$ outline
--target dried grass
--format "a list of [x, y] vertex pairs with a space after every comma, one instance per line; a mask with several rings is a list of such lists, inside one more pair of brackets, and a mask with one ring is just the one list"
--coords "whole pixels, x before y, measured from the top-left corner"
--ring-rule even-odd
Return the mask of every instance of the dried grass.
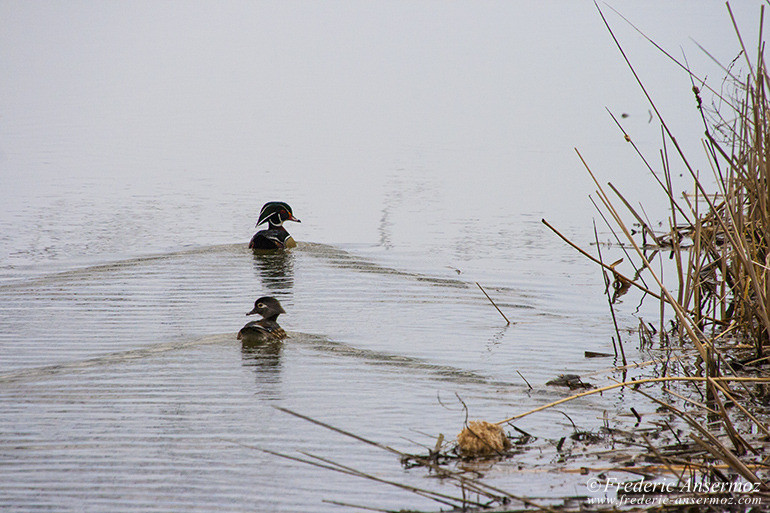
[[463, 457], [479, 457], [495, 455], [504, 453], [511, 448], [511, 443], [504, 431], [500, 425], [484, 421], [470, 421], [457, 437], [458, 449]]

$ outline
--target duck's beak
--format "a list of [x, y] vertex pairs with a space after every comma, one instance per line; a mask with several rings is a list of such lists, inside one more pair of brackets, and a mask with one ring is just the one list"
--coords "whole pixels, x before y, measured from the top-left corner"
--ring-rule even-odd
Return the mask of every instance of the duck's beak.
[[297, 218], [296, 218], [292, 215], [291, 214], [287, 220], [293, 221], [296, 222], [301, 223], [301, 221]]
[[251, 312], [246, 313], [247, 317], [248, 315], [252, 315], [258, 312], [256, 310], [256, 306], [255, 308], [250, 311]]

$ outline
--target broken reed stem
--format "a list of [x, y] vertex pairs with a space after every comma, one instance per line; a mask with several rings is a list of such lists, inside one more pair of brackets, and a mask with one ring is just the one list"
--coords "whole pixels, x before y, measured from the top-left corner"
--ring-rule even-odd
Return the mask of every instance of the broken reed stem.
[[[610, 293], [610, 287], [611, 283], [606, 271], [602, 269], [605, 285], [605, 291], [613, 322], [620, 350], [623, 365], [627, 365], [627, 362], [619, 329], [615, 313], [611, 294]], [[603, 266], [603, 261], [595, 222], [593, 223], [598, 256], [601, 264]], [[615, 356], [617, 359], [617, 348], [615, 351]], [[615, 348], [615, 344], [613, 342], [613, 347]]]
[[678, 361], [687, 357], [686, 355], [679, 355], [681, 356], [670, 357], [650, 360], [642, 362], [634, 363], [621, 366], [611, 367], [584, 374], [584, 376], [592, 376], [609, 373], [616, 372], [626, 371], [630, 369], [640, 368], [660, 363], [664, 363], [674, 361]]
[[478, 282], [475, 282], [476, 284], [479, 288], [484, 294], [491, 303], [493, 305], [506, 321], [509, 326], [511, 323], [502, 311], [495, 303], [492, 299]]
[[[699, 180], [696, 172], [690, 164], [681, 147], [662, 116], [619, 42], [602, 11], [596, 2], [594, 3], [607, 29], [644, 95], [648, 101], [666, 134], [673, 144], [682, 162], [694, 180], [697, 188], [713, 213], [718, 211]], [[759, 280], [747, 247], [747, 242], [742, 232], [736, 234], [728, 228], [722, 216], [717, 215], [713, 217], [734, 249], [734, 254], [749, 276], [749, 286], [757, 297], [765, 298], [763, 283]], [[757, 319], [763, 324], [765, 332], [770, 332], [770, 315], [763, 300], [754, 306], [757, 314]], [[741, 118], [744, 126], [757, 126], [755, 132], [759, 141], [758, 134], [764, 126], [762, 122], [758, 121], [759, 116], [756, 112], [750, 117], [746, 116]], [[765, 107], [764, 98], [764, 90], [757, 86], [755, 90], [755, 111]], [[755, 75], [752, 67], [751, 80], [761, 86], [761, 79], [768, 79], [765, 73]], [[723, 150], [715, 145], [727, 162], [733, 163], [733, 159], [726, 155]], [[747, 59], [749, 59], [739, 33], [738, 37]], [[679, 309], [675, 308], [678, 318], [680, 314]], [[688, 335], [692, 337], [691, 330], [687, 329]], [[758, 50], [761, 56], [761, 40]], [[739, 109], [735, 109], [736, 113], [743, 114]], [[757, 66], [763, 65], [760, 58]], [[761, 346], [758, 346], [758, 352], [761, 352]], [[707, 134], [711, 141], [716, 142]], [[734, 25], [734, 18], [730, 12]], [[747, 95], [749, 88], [747, 84]]]
[[[653, 40], [621, 13], [610, 5], [606, 4], [608, 8], [615, 12], [619, 16], [638, 33], [645, 39], [674, 63], [697, 80], [706, 89], [722, 102], [734, 109], [734, 106], [730, 103], [730, 99], [723, 97], [721, 92], [713, 88], [701, 78], [696, 75], [690, 70], [688, 66], [682, 63]], [[694, 42], [698, 47], [729, 75], [729, 70], [727, 69], [704, 48], [696, 42]]]
[[479, 507], [484, 507], [483, 503], [465, 497], [457, 498], [450, 495], [416, 487], [384, 479], [358, 470], [322, 457], [304, 452], [299, 452], [304, 455], [335, 467], [341, 469], [341, 472], [365, 478], [373, 481], [392, 485], [411, 492], [450, 506], [456, 507], [457, 506], [447, 502], [448, 500], [460, 502], [464, 510], [468, 504]]
[[[407, 454], [375, 441], [370, 440], [350, 432], [293, 411], [284, 407], [274, 406], [275, 409], [294, 416], [330, 430], [397, 455], [403, 458], [409, 456], [434, 471], [441, 477], [455, 481], [457, 486], [461, 486], [468, 490], [492, 499], [499, 499], [499, 497], [492, 495], [491, 492], [520, 502], [541, 511], [556, 513], [552, 508], [539, 504], [524, 497], [517, 496], [478, 480], [470, 479], [452, 472], [437, 465], [428, 458], [422, 458]], [[286, 458], [326, 468], [330, 467], [298, 458], [274, 452], [254, 446], [250, 446], [233, 440], [226, 440], [237, 444]], [[331, 468], [340, 472], [367, 477], [367, 475], [355, 470], [345, 472], [336, 468]], [[381, 481], [404, 488], [400, 484], [387, 481]], [[307, 455], [317, 459], [322, 459], [312, 455]], [[332, 464], [342, 467], [341, 465], [334, 463]], [[436, 447], [440, 446], [438, 442]]]
[[561, 233], [547, 221], [544, 218], [540, 221], [565, 242], [591, 261], [599, 265], [603, 268], [614, 272], [618, 277], [634, 286], [646, 294], [648, 294], [657, 299], [661, 299], [660, 295], [641, 285], [635, 281], [627, 277], [616, 271], [611, 267], [609, 265], [605, 264], [578, 246]]
[[651, 174], [667, 195], [672, 206], [679, 210], [689, 225], [692, 224], [686, 214], [675, 200], [671, 188], [664, 185], [655, 172], [652, 167], [631, 138], [629, 134], [625, 131], [620, 123], [614, 115], [609, 109], [606, 109], [611, 117], [623, 134], [625, 140], [630, 143]]
[[[604, 222], [605, 224], [612, 234], [618, 245], [625, 255], [629, 263], [634, 268], [634, 280], [639, 279], [645, 287], [647, 286], [642, 275], [643, 269], [637, 268], [626, 247], [622, 242], [610, 223], [591, 195], [589, 195], [589, 199], [597, 212]], [[613, 270], [617, 266], [619, 262], [609, 265]], [[613, 273], [613, 277], [617, 275], [617, 273]]]
[[740, 44], [744, 56], [747, 64], [749, 68], [752, 80], [753, 81], [755, 76], [754, 69], [752, 65], [751, 60], [745, 46], [734, 16], [731, 8], [728, 1], [726, 2], [726, 6], [730, 16], [735, 32]]
[[[732, 468], [730, 465], [722, 463], [713, 463], [706, 465], [693, 461], [684, 461], [671, 458], [672, 461], [679, 461], [679, 463], [655, 465], [615, 466], [610, 467], [598, 466], [585, 466], [577, 468], [558, 468], [558, 473], [571, 474], [599, 473], [611, 471], [637, 473], [641, 471], [650, 472], [656, 472], [669, 470], [673, 470], [676, 477], [676, 471], [686, 471], [695, 468], [703, 470], [715, 469], [720, 470], [728, 470]], [[516, 473], [527, 473], [536, 474], [550, 472], [554, 470], [519, 468]], [[766, 465], [758, 464], [746, 464], [746, 467], [752, 469], [767, 469]], [[648, 513], [652, 510], [643, 510]], [[619, 510], [607, 510], [615, 512]]]
[[721, 392], [744, 414], [767, 436], [770, 436], [770, 430], [768, 430], [766, 426], [753, 415], [735, 398], [728, 392], [727, 388], [716, 382], [712, 380], [711, 383]]
[[715, 415], [719, 413], [717, 411], [702, 403], [688, 398], [682, 394], [677, 393], [669, 388], [667, 388], [666, 393], [677, 398], [686, 403], [691, 404], [701, 409], [710, 414]]
[[649, 440], [645, 434], [641, 434], [641, 436], [648, 448], [666, 467], [669, 472], [677, 477], [680, 484], [684, 476], [684, 469], [681, 473], [677, 473], [673, 467], [671, 462], [669, 458], [663, 456], [653, 445]]
[[383, 513], [398, 513], [397, 511], [373, 507], [371, 506], [366, 506], [349, 503], [327, 499], [323, 499], [322, 502], [328, 504], [345, 507], [364, 510], [375, 511]]
[[736, 429], [728, 414], [723, 402], [719, 397], [716, 391], [717, 390], [714, 383], [709, 381], [708, 386], [711, 391], [711, 396], [719, 409], [719, 415], [726, 433], [733, 444], [736, 453], [740, 455], [745, 454], [747, 449], [755, 455], [758, 455], [757, 450], [752, 447], [740, 434]]
[[694, 331], [692, 323], [687, 314], [683, 309], [676, 301], [652, 269], [650, 264], [644, 253], [640, 249], [633, 237], [620, 216], [613, 206], [605, 192], [578, 150], [574, 148], [584, 166], [598, 188], [599, 197], [629, 241], [632, 245], [637, 254], [647, 268], [660, 289], [662, 294], [673, 308], [678, 318], [695, 346], [698, 350], [704, 362], [709, 362], [709, 354], [703, 342], [701, 342], [702, 334]]
[[670, 377], [648, 378], [636, 380], [626, 381], [583, 392], [555, 401], [520, 414], [515, 415], [504, 420], [496, 422], [498, 425], [513, 421], [543, 410], [583, 397], [622, 387], [630, 387], [650, 383], [671, 382], [675, 381], [686, 382], [704, 382], [711, 380], [718, 382], [743, 382], [770, 383], [770, 378], [748, 377], [713, 377], [709, 378], [703, 377], [687, 376], [689, 377]]
[[722, 445], [718, 443], [714, 443], [714, 439], [710, 439], [708, 443], [698, 438], [693, 432], [688, 435], [697, 443], [709, 452], [716, 458], [724, 461], [729, 464], [731, 468], [743, 476], [747, 481], [760, 484], [767, 492], [767, 485], [744, 463], [734, 454]]
[[660, 239], [648, 225], [628, 202], [622, 194], [610, 183], [607, 184], [618, 197], [628, 210], [634, 216], [644, 232], [646, 232], [655, 242], [657, 246], [662, 246]]
[[690, 437], [714, 456], [719, 459], [725, 462], [734, 470], [743, 476], [749, 482], [762, 484], [763, 489], [767, 490], [767, 485], [754, 474], [754, 472], [726, 447], [704, 426], [690, 415], [680, 410], [671, 404], [654, 397], [644, 391], [637, 388], [632, 388], [632, 390], [665, 407], [680, 418], [684, 420], [704, 437], [708, 440], [709, 444], [697, 437], [694, 433], [690, 433]]
[[[611, 267], [610, 265], [605, 264], [592, 255], [587, 252], [571, 241], [548, 222], [544, 218], [540, 221], [545, 225], [567, 244], [572, 247], [584, 256], [593, 262], [599, 265], [603, 268], [614, 272], [620, 279], [629, 283], [644, 293], [649, 295], [659, 300], [670, 302], [669, 298], [656, 293], [635, 281], [627, 277]], [[704, 317], [705, 319], [718, 324], [723, 324], [723, 322], [717, 319], [710, 317]], [[688, 310], [687, 313], [695, 313]]]
[[517, 370], [517, 374], [523, 379], [528, 386], [529, 388], [529, 390], [533, 390], [533, 388], [532, 386], [524, 376]]
[[315, 461], [309, 460], [248, 444], [235, 440], [222, 438], [222, 440], [247, 448], [273, 455], [282, 458], [353, 476], [362, 477], [373, 481], [391, 485], [427, 498], [448, 506], [455, 508], [458, 504], [462, 506], [469, 504], [483, 506], [482, 504], [459, 497], [455, 497], [448, 495], [396, 482], [383, 479], [315, 456], [303, 453], [308, 456], [326, 462], [326, 464], [319, 463]]

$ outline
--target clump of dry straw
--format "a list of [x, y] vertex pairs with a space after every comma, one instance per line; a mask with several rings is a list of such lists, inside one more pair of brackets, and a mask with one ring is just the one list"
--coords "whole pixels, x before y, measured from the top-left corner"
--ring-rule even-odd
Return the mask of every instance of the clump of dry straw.
[[511, 443], [504, 431], [499, 425], [484, 421], [470, 421], [457, 437], [459, 452], [466, 457], [471, 457], [486, 456], [504, 453], [511, 448]]

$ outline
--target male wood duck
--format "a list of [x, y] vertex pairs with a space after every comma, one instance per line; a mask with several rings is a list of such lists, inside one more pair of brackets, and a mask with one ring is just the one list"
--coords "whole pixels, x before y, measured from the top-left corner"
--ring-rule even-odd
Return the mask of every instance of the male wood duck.
[[268, 223], [268, 229], [262, 230], [256, 233], [250, 241], [249, 248], [257, 250], [283, 249], [296, 247], [296, 243], [283, 226], [284, 221], [289, 221], [302, 222], [294, 217], [290, 206], [284, 202], [268, 202], [261, 209], [256, 227], [266, 222]]
[[271, 341], [276, 341], [287, 337], [287, 335], [277, 322], [277, 318], [280, 314], [285, 312], [278, 300], [273, 297], [266, 296], [260, 298], [255, 301], [254, 308], [245, 315], [260, 314], [263, 318], [260, 320], [248, 322], [238, 333], [237, 339], [242, 340], [243, 344], [256, 344]]

